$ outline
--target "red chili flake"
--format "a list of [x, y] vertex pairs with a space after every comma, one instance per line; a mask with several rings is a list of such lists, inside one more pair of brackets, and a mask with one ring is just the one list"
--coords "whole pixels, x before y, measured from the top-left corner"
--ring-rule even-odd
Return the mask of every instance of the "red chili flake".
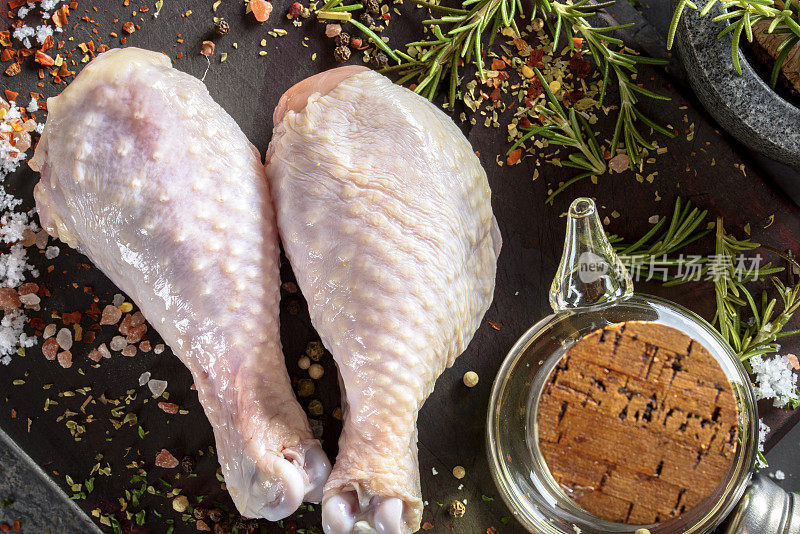
[[267, 1], [263, 0], [250, 0], [250, 7], [256, 20], [259, 22], [265, 22], [269, 17], [273, 8], [271, 3]]
[[532, 79], [532, 84], [528, 86], [527, 92], [527, 96], [534, 99], [541, 95], [544, 90], [542, 83], [538, 77]]
[[171, 414], [175, 414], [179, 411], [179, 406], [173, 403], [160, 401], [162, 402], [158, 402], [158, 407], [166, 413]]
[[122, 28], [126, 33], [131, 34], [135, 32], [136, 28], [132, 22], [129, 21], [124, 23]]
[[180, 52], [176, 54], [176, 59], [181, 59], [183, 57], [183, 53], [181, 52]]
[[498, 331], [500, 331], [502, 327], [503, 326], [498, 323], [494, 321], [490, 320], [488, 322], [490, 326], [494, 329]]
[[13, 522], [12, 529], [15, 533], [16, 532], [20, 531], [21, 527], [21, 522], [18, 520], [17, 520]]
[[177, 467], [179, 463], [177, 459], [166, 449], [162, 449], [157, 455], [155, 461], [155, 465], [158, 467], [167, 468], [169, 469]]
[[16, 419], [17, 415], [17, 411], [15, 409], [11, 409], [11, 415], [12, 419]]
[[356, 37], [352, 37], [350, 42], [350, 46], [355, 49], [361, 49], [363, 45], [363, 43], [361, 39]]
[[391, 20], [391, 14], [387, 12], [388, 13], [384, 13], [381, 15], [384, 20]]
[[580, 50], [582, 48], [583, 40], [582, 38], [578, 37], [573, 37], [573, 45], [575, 48]]
[[524, 39], [518, 38], [514, 38], [513, 41], [514, 44], [520, 53], [524, 52], [530, 49], [531, 47]]
[[62, 320], [65, 325], [70, 325], [79, 323], [81, 319], [81, 311], [74, 311], [76, 312], [62, 313]]
[[6, 523], [2, 523], [1, 525], [0, 523], [0, 530], [2, 530], [4, 532], [10, 532], [11, 527], [7, 524]]
[[[517, 148], [511, 152], [508, 156], [507, 161], [507, 165], [511, 166], [517, 164], [521, 160], [522, 152], [522, 148]], [[489, 323], [494, 327], [491, 320]]]
[[57, 355], [59, 347], [55, 337], [51, 337], [45, 341], [42, 345], [42, 352], [46, 359], [51, 361], [55, 359]]
[[6, 68], [5, 73], [6, 75], [11, 77], [15, 76], [20, 73], [21, 69], [20, 64], [16, 62], [15, 62], [13, 63], [12, 63]]
[[565, 92], [564, 96], [564, 100], [572, 104], [576, 103], [579, 100], [584, 97], [584, 91], [577, 89], [576, 90]]
[[544, 52], [543, 48], [533, 48], [527, 62], [530, 67], [535, 68], [545, 68], [542, 60]]
[[50, 56], [44, 52], [40, 50], [36, 50], [35, 55], [35, 61], [40, 64], [44, 66], [49, 66], [54, 65], [54, 59]]
[[29, 1], [27, 0], [10, 0], [8, 4], [9, 9], [12, 10], [16, 9], [24, 5]]
[[523, 117], [520, 121], [520, 126], [528, 128], [526, 127], [529, 127], [533, 125], [527, 117]]
[[493, 58], [491, 64], [491, 69], [494, 70], [501, 70], [505, 68], [506, 66], [505, 62], [498, 58]]
[[13, 58], [14, 53], [13, 49], [8, 48], [4, 48], [0, 54], [0, 61], [4, 62], [9, 60]]
[[434, 525], [429, 522], [426, 522], [421, 525], [422, 530], [432, 530], [434, 527]]
[[572, 72], [577, 78], [583, 78], [590, 74], [592, 70], [592, 66], [590, 62], [584, 59], [580, 53], [576, 53], [572, 55], [569, 61], [569, 68]]
[[298, 2], [294, 2], [289, 8], [287, 13], [287, 17], [291, 19], [300, 17], [302, 13], [303, 5]]
[[7, 47], [11, 47], [12, 43], [10, 35], [10, 30], [3, 30], [5, 31], [0, 31], [0, 46]]
[[109, 47], [105, 44], [101, 44], [97, 46], [96, 52], [99, 54], [105, 52], [109, 50]]
[[500, 88], [496, 87], [492, 91], [489, 96], [489, 98], [493, 101], [497, 101], [501, 99], [501, 92]]
[[786, 356], [794, 370], [800, 370], [800, 361], [799, 363], [798, 358], [794, 353], [790, 353]]

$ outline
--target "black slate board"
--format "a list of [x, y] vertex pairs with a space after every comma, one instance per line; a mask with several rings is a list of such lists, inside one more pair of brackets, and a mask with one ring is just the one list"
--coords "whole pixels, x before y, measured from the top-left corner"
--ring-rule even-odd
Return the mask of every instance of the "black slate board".
[[[781, 248], [797, 248], [800, 225], [799, 209], [779, 191], [699, 112], [696, 103], [680, 94], [663, 75], [646, 70], [639, 80], [674, 97], [672, 104], [646, 104], [648, 114], [679, 129], [679, 139], [659, 142], [671, 149], [643, 174], [659, 171], [652, 184], [638, 184], [630, 172], [600, 178], [600, 184], [580, 183], [558, 198], [552, 207], [542, 204], [550, 186], [571, 176], [570, 171], [542, 163], [539, 180], [531, 181], [535, 162], [528, 158], [515, 167], [498, 166], [494, 157], [508, 150], [503, 130], [463, 126], [487, 170], [504, 242], [498, 273], [495, 300], [467, 352], [441, 378], [419, 417], [420, 463], [424, 499], [428, 501], [423, 520], [435, 526], [435, 532], [483, 532], [492, 526], [503, 532], [521, 532], [498, 497], [488, 472], [484, 454], [484, 421], [491, 381], [508, 348], [531, 324], [549, 312], [546, 294], [561, 253], [564, 220], [561, 216], [575, 195], [595, 196], [604, 213], [620, 212], [608, 229], [631, 239], [641, 235], [651, 214], [667, 215], [678, 194], [711, 211], [712, 216], [724, 215], [729, 230], [751, 223], [754, 237]], [[90, 347], [78, 343], [73, 350], [75, 365], [69, 371], [44, 360], [38, 347], [15, 359], [0, 377], [0, 426], [69, 494], [64, 475], [82, 482], [96, 462], [112, 465], [111, 476], [95, 476], [95, 490], [77, 504], [88, 512], [97, 508], [108, 514], [119, 510], [118, 497], [133, 487], [129, 479], [137, 472], [125, 465], [141, 459], [155, 489], [164, 489], [158, 478], [183, 486], [187, 495], [205, 494], [231, 505], [215, 478], [216, 459], [196, 454], [213, 444], [212, 433], [198, 403], [188, 371], [171, 355], [140, 354], [133, 359], [117, 355], [93, 369], [85, 358]], [[285, 88], [307, 76], [332, 66], [332, 46], [323, 36], [324, 27], [309, 19], [299, 30], [283, 18], [290, 1], [276, 1], [273, 16], [264, 27], [255, 23], [238, 0], [224, 0], [216, 14], [231, 22], [231, 34], [217, 41], [217, 55], [204, 79], [213, 97], [232, 115], [263, 154], [270, 139], [272, 109]], [[150, 12], [142, 14], [141, 29], [128, 37], [127, 44], [185, 56], [175, 66], [201, 78], [208, 64], [198, 53], [201, 41], [211, 36], [211, 2], [166, 0], [157, 21]], [[51, 312], [85, 311], [93, 298], [82, 289], [91, 285], [102, 309], [117, 291], [97, 270], [80, 267], [87, 259], [61, 245], [62, 254], [52, 263], [41, 254], [32, 254], [43, 275], [38, 281], [53, 293], [43, 300], [41, 316], [47, 325]], [[115, 432], [107, 422], [108, 407], [89, 405], [100, 421], [89, 424], [81, 442], [75, 442], [63, 422], [55, 421], [68, 408], [76, 412], [86, 397], [58, 397], [58, 392], [90, 385], [94, 396], [118, 397], [133, 388], [138, 393], [130, 408], [148, 434], [140, 440], [135, 427]], [[285, 292], [281, 305], [282, 339], [291, 375], [303, 377], [295, 363], [309, 341], [316, 339], [301, 295]], [[331, 416], [339, 397], [332, 360], [325, 356], [326, 375], [314, 395], [326, 406], [322, 421], [324, 447], [334, 458], [340, 423]], [[672, 298], [709, 318], [713, 311], [712, 287], [693, 285], [669, 290], [652, 283], [638, 283], [636, 289]], [[77, 13], [98, 21], [102, 42], [113, 43], [107, 32], [120, 31], [135, 5], [101, 1], [96, 12], [81, 1]], [[147, 391], [136, 384], [143, 371], [169, 381], [170, 400], [189, 410], [188, 416], [167, 416], [151, 401], [144, 403]], [[149, 513], [144, 527], [124, 527], [136, 532], [165, 532], [165, 518], [175, 519], [175, 532], [195, 532], [194, 525], [184, 525], [161, 496], [145, 496], [141, 502], [160, 511], [162, 520]], [[174, 471], [153, 468], [155, 453], [162, 448], [197, 458], [197, 477], [174, 481]], [[408, 6], [399, 6], [404, 15], [391, 26], [400, 43], [418, 31], [420, 13]], [[761, 407], [773, 431], [767, 446], [775, 442], [800, 415]], [[318, 509], [284, 521], [284, 527], [262, 523], [265, 533], [319, 525]], [[31, 190], [38, 177], [24, 169], [6, 183], [32, 207]], [[12, 79], [2, 77], [3, 87], [27, 94], [38, 80], [32, 70]], [[447, 503], [456, 498], [467, 500], [466, 517], [454, 521], [446, 512]], [[482, 379], [475, 389], [466, 389], [460, 379], [466, 370], [475, 370]], [[82, 22], [81, 28], [67, 32], [79, 42], [98, 37]], [[467, 477], [459, 482], [449, 474], [455, 464], [466, 467]], [[274, 39], [266, 33], [275, 26], [288, 29], [288, 36]], [[108, 341], [116, 332], [106, 326], [95, 342]], [[60, 90], [48, 82], [40, 91], [51, 97]], [[49, 396], [60, 403], [43, 413], [44, 398]], [[694, 122], [695, 140], [687, 142], [685, 129]], [[696, 249], [708, 252], [714, 245], [707, 238]], [[283, 280], [292, 280], [291, 268], [284, 261]], [[222, 51], [229, 53], [227, 62], [220, 64], [217, 58]], [[12, 380], [24, 377], [25, 386], [12, 386]], [[744, 162], [747, 176], [732, 165]], [[762, 230], [772, 214], [775, 220], [768, 230]], [[797, 349], [797, 341], [785, 344], [785, 350]], [[159, 337], [152, 331], [147, 336], [155, 345]], [[489, 319], [501, 325], [500, 331], [489, 326]], [[656, 190], [663, 200], [654, 202]], [[55, 384], [45, 392], [42, 384]]]

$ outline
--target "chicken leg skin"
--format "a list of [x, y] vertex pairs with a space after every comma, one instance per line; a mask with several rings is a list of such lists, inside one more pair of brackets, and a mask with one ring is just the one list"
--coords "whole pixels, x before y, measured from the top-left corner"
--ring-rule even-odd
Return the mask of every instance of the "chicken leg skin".
[[260, 156], [230, 116], [212, 100], [202, 82], [172, 68], [166, 55], [132, 48], [107, 51], [92, 61], [60, 96], [48, 100], [49, 117], [30, 166], [42, 173], [34, 192], [40, 220], [48, 232], [85, 254], [119, 287], [130, 296], [192, 374], [201, 403], [214, 431], [219, 460], [232, 499], [242, 515], [276, 520], [293, 513], [304, 499], [318, 502], [330, 467], [292, 390], [282, 354], [279, 330], [279, 247], [274, 212]]
[[330, 534], [357, 532], [400, 533], [419, 529], [422, 507], [417, 457], [417, 412], [432, 390], [437, 377], [464, 351], [492, 300], [500, 238], [492, 212], [487, 177], [469, 143], [453, 122], [431, 103], [374, 72], [357, 67], [342, 67], [311, 77], [286, 92], [275, 110], [273, 138], [268, 151], [267, 176], [272, 184], [283, 245], [310, 309], [312, 322], [337, 363], [343, 386], [344, 427], [339, 442], [339, 452], [323, 496], [323, 528]]

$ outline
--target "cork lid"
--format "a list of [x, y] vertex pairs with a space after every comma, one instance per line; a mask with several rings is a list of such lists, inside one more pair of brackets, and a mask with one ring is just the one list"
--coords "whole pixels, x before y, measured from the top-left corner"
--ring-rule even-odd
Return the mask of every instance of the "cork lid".
[[610, 325], [587, 335], [570, 347], [548, 379], [538, 405], [538, 443], [550, 473], [569, 496], [589, 513], [609, 521], [641, 525], [663, 522], [692, 509], [713, 493], [731, 469], [738, 447], [738, 408], [732, 387], [723, 370], [706, 348], [679, 330], [657, 323], [634, 321]]

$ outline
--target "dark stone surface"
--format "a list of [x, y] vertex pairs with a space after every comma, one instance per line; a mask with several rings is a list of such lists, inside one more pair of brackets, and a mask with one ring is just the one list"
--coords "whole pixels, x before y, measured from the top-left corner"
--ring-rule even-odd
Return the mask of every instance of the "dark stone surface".
[[[571, 171], [543, 163], [539, 180], [531, 182], [535, 161], [529, 157], [516, 167], [498, 166], [494, 158], [508, 149], [504, 132], [489, 128], [463, 126], [471, 142], [479, 150], [493, 190], [493, 203], [504, 237], [495, 301], [485, 318], [503, 325], [496, 331], [484, 322], [469, 348], [441, 378], [419, 417], [421, 481], [426, 507], [423, 519], [436, 525], [436, 532], [484, 532], [493, 525], [505, 533], [522, 531], [515, 523], [502, 524], [510, 514], [499, 499], [489, 476], [484, 455], [484, 420], [491, 382], [506, 351], [530, 325], [549, 311], [546, 292], [559, 260], [563, 238], [563, 212], [576, 195], [594, 196], [605, 215], [615, 210], [622, 214], [608, 228], [629, 238], [638, 237], [644, 220], [654, 214], [665, 215], [678, 195], [727, 218], [726, 225], [738, 232], [745, 223], [753, 223], [753, 236], [781, 247], [798, 247], [800, 211], [758, 166], [700, 110], [696, 100], [672, 77], [644, 68], [641, 81], [673, 97], [672, 104], [643, 101], [643, 112], [678, 129], [679, 139], [658, 141], [670, 150], [645, 172], [660, 171], [653, 184], [636, 184], [632, 172], [601, 177], [598, 185], [583, 181], [556, 199], [555, 207], [542, 204], [549, 187], [572, 176]], [[113, 477], [98, 477], [93, 495], [77, 504], [83, 509], [119, 510], [117, 498], [125, 491], [132, 471], [124, 466], [133, 457], [143, 460], [156, 479], [173, 473], [151, 468], [155, 452], [164, 446], [179, 457], [213, 445], [212, 433], [192, 390], [189, 373], [170, 353], [142, 355], [129, 359], [118, 356], [95, 369], [85, 366], [85, 345], [72, 350], [85, 375], [63, 370], [32, 348], [25, 358], [15, 358], [0, 379], [0, 425], [65, 493], [65, 474], [86, 478], [98, 452], [114, 465]], [[297, 30], [281, 18], [291, 1], [275, 1], [275, 11], [267, 26], [259, 26], [242, 14], [240, 2], [223, 2], [219, 13], [231, 21], [232, 33], [219, 41], [217, 50], [231, 53], [226, 64], [213, 63], [205, 80], [213, 97], [232, 115], [263, 154], [270, 139], [272, 109], [282, 91], [304, 77], [332, 66], [330, 43], [323, 40], [321, 27], [310, 21]], [[43, 383], [55, 383], [58, 390], [92, 385], [96, 395], [118, 396], [133, 387], [141, 371], [152, 371], [154, 378], [168, 379], [172, 400], [191, 412], [182, 418], [168, 419], [155, 406], [138, 401], [130, 407], [149, 434], [141, 441], [134, 430], [113, 432], [113, 443], [90, 426], [84, 440], [77, 444], [57, 417], [68, 407], [76, 411], [83, 399], [62, 399], [59, 409], [42, 414]], [[209, 5], [198, 1], [182, 3], [167, 1], [157, 23], [149, 17], [141, 29], [129, 37], [128, 44], [185, 55], [175, 66], [201, 78], [208, 64], [197, 52], [210, 27]], [[79, 288], [90, 284], [105, 305], [116, 290], [98, 271], [75, 268], [87, 259], [62, 245], [55, 271], [43, 275], [41, 282], [56, 291], [43, 302], [43, 314], [84, 309], [89, 299]], [[296, 360], [308, 341], [318, 339], [310, 324], [301, 295], [282, 295], [282, 340], [291, 374], [297, 374]], [[671, 288], [640, 282], [636, 289], [670, 298], [711, 319], [714, 309], [709, 286], [696, 285]], [[335, 371], [329, 357], [323, 361], [327, 373], [317, 390], [327, 412], [323, 416], [323, 445], [333, 457], [340, 425], [328, 412], [339, 402]], [[56, 497], [25, 479], [7, 487], [0, 479], [0, 495], [38, 493], [29, 516], [67, 516], [65, 494]], [[182, 481], [189, 495], [212, 493], [231, 504], [215, 479], [216, 459], [207, 457], [197, 465], [198, 478]], [[796, 413], [762, 408], [775, 431], [768, 447], [793, 425]], [[791, 478], [800, 433], [796, 428], [785, 441], [788, 452], [775, 461]], [[13, 179], [14, 192], [32, 206], [30, 189], [39, 177], [26, 169]], [[94, 16], [105, 30], [116, 27], [110, 20], [124, 12], [118, 3], [102, 2]], [[196, 532], [192, 524], [183, 524], [166, 501], [154, 498], [146, 502], [176, 521], [176, 533]], [[448, 517], [446, 506], [453, 498], [468, 499], [467, 515], [457, 522]], [[404, 11], [402, 23], [393, 26], [400, 40], [420, 31], [415, 19]], [[467, 391], [460, 378], [467, 369], [477, 371], [481, 379], [477, 387]], [[318, 510], [290, 518], [302, 527], [319, 524]], [[135, 532], [164, 532], [164, 523], [149, 515], [146, 525]], [[644, 50], [657, 52], [656, 34], [644, 27], [637, 36], [649, 36]], [[25, 92], [36, 74], [28, 71], [28, 78], [18, 77], [10, 88]], [[467, 469], [467, 478], [458, 482], [448, 472], [459, 463]], [[290, 34], [279, 40], [265, 34], [272, 27], [288, 28]], [[622, 0], [618, 17], [635, 17], [635, 12]], [[11, 387], [10, 380], [31, 373], [24, 387]], [[688, 123], [696, 125], [693, 142], [685, 139]], [[284, 528], [265, 523], [265, 532], [284, 532]], [[62, 88], [48, 85], [43, 91], [50, 97]], [[284, 262], [282, 277], [291, 281], [291, 268]], [[747, 163], [747, 177], [732, 165]], [[786, 340], [787, 350], [798, 350], [796, 341]], [[762, 228], [772, 214], [775, 221], [767, 231]], [[13, 508], [27, 506], [27, 499], [20, 498]], [[178, 49], [174, 39], [179, 32], [184, 42]], [[182, 17], [188, 6], [196, 12], [190, 17]], [[8, 408], [15, 408], [20, 416], [11, 418]], [[701, 252], [708, 252], [709, 241], [703, 241]], [[302, 37], [309, 37], [309, 48], [302, 46]], [[26, 428], [26, 418], [34, 420], [30, 431]], [[315, 51], [319, 56], [314, 63], [308, 59]], [[664, 199], [654, 203], [655, 191]], [[77, 282], [75, 292], [66, 286]], [[258, 45], [266, 37], [267, 47]]]
[[[686, 9], [679, 23], [676, 38], [677, 48], [695, 93], [719, 124], [746, 146], [773, 159], [796, 167], [800, 166], [800, 109], [774, 92], [746, 60], [744, 54], [740, 54], [742, 74], [738, 75], [733, 65], [731, 57], [731, 33], [718, 39], [717, 34], [727, 26], [727, 21], [713, 22], [713, 15], [720, 12], [716, 5], [706, 17], [700, 17], [698, 11]], [[698, 8], [702, 9], [706, 2], [697, 2]]]

